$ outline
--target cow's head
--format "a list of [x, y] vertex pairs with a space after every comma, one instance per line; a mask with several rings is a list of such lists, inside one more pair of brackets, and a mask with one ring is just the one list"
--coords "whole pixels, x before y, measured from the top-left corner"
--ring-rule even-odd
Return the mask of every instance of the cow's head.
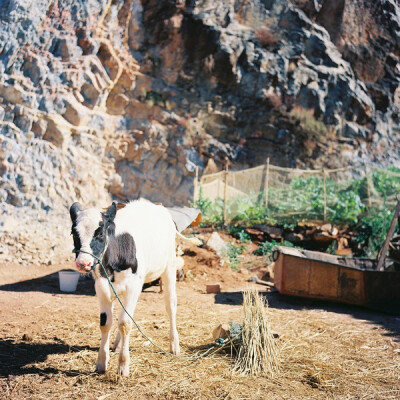
[[115, 229], [114, 220], [117, 209], [115, 202], [103, 213], [95, 209], [91, 208], [83, 210], [79, 203], [75, 202], [70, 208], [70, 214], [72, 222], [72, 232], [76, 257], [76, 266], [79, 272], [85, 273], [91, 270], [92, 266], [96, 264], [96, 260], [91, 254], [97, 257], [101, 257], [104, 253], [107, 245], [107, 237], [114, 234]]

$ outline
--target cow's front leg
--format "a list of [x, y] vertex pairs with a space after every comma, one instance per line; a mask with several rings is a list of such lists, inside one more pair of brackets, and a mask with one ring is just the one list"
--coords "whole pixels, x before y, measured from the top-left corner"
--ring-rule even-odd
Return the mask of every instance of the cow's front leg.
[[101, 342], [99, 350], [98, 357], [96, 365], [96, 371], [102, 373], [106, 372], [109, 359], [109, 341], [110, 331], [113, 319], [113, 307], [112, 302], [109, 296], [109, 292], [108, 287], [104, 285], [109, 285], [106, 280], [104, 284], [102, 277], [96, 281], [96, 293], [98, 297], [100, 309], [100, 320]]
[[180, 354], [179, 338], [176, 326], [177, 299], [176, 292], [176, 271], [175, 264], [170, 265], [162, 276], [165, 288], [164, 290], [165, 302], [166, 309], [170, 320], [170, 352], [176, 355]]
[[[129, 366], [130, 360], [129, 347], [129, 343], [130, 333], [132, 325], [132, 321], [131, 319], [124, 310], [122, 310], [118, 320], [118, 325], [120, 337], [121, 347], [119, 355], [118, 374], [125, 376], [129, 376]], [[126, 291], [124, 298], [124, 305], [127, 311], [132, 318], [136, 307], [137, 301], [139, 297], [143, 285], [143, 281], [135, 278], [129, 283], [129, 287]]]

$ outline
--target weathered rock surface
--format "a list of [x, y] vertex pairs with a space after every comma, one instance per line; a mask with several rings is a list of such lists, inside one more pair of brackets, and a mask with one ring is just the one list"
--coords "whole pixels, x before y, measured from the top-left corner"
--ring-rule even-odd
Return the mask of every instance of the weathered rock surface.
[[[366, 162], [378, 165], [400, 165], [399, 149], [400, 9], [394, 0], [364, 0], [360, 2], [325, 0], [212, 1], [208, 0], [92, 0], [84, 1], [0, 0], [0, 194], [2, 215], [0, 221], [4, 225], [9, 217], [32, 218], [32, 212], [42, 215], [36, 235], [52, 230], [53, 221], [57, 220], [68, 231], [68, 207], [76, 199], [88, 206], [105, 207], [113, 197], [123, 200], [144, 196], [167, 205], [186, 203], [191, 196], [195, 166], [202, 172], [211, 161], [219, 169], [228, 157], [234, 169], [263, 163], [268, 156], [273, 164], [306, 167], [333, 167]], [[298, 115], [320, 120], [327, 128], [318, 132], [307, 130]], [[9, 244], [0, 257], [13, 257], [13, 246]]]

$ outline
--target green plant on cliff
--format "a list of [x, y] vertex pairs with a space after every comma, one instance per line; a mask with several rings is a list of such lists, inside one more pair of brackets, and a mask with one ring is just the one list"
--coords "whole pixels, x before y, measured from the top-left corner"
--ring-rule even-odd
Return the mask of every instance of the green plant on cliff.
[[167, 108], [167, 104], [168, 102], [166, 97], [164, 94], [154, 91], [148, 91], [144, 88], [143, 88], [140, 95], [138, 99], [143, 102], [147, 102], [145, 103], [150, 107], [157, 105], [161, 107]]
[[314, 111], [311, 109], [305, 109], [299, 106], [295, 106], [288, 114], [298, 121], [306, 137], [312, 139], [320, 140], [325, 138], [328, 134], [328, 129], [326, 125], [322, 122], [318, 120], [314, 117]]

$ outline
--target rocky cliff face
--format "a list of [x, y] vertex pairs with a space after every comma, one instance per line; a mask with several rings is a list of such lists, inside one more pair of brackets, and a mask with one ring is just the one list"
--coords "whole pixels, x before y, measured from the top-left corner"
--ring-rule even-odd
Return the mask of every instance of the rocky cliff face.
[[[125, 201], [141, 195], [166, 204], [182, 204], [190, 200], [195, 166], [203, 171], [210, 162], [220, 168], [227, 157], [234, 168], [256, 165], [270, 157], [272, 163], [285, 166], [330, 167], [367, 162], [382, 165], [399, 164], [399, 80], [400, 10], [394, 0], [364, 0], [357, 3], [345, 0], [226, 0], [217, 2], [206, 0], [93, 0], [84, 1], [0, 0], [0, 127], [1, 131], [0, 170], [0, 196], [3, 215], [11, 215], [18, 208], [36, 212], [44, 221], [57, 213], [67, 214], [67, 206], [77, 199], [86, 205], [106, 206], [113, 196]], [[16, 226], [3, 221], [3, 226]]]

